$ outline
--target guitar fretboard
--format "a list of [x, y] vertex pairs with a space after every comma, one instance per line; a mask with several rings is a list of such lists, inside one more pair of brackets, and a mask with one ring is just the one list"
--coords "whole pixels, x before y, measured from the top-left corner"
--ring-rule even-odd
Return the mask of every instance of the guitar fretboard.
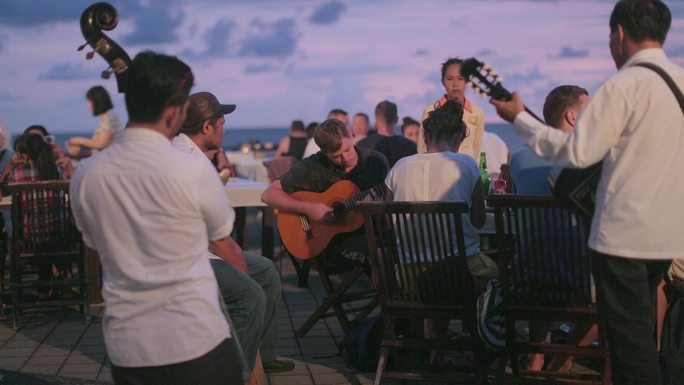
[[342, 216], [346, 212], [353, 208], [358, 202], [367, 202], [384, 200], [387, 192], [387, 186], [383, 183], [366, 190], [362, 191], [344, 200], [338, 202], [333, 205], [334, 212], [336, 217]]

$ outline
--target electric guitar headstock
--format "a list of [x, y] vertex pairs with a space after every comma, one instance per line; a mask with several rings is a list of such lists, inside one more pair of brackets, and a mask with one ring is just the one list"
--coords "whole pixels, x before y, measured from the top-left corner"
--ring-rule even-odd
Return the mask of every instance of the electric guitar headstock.
[[[461, 65], [460, 70], [461, 75], [467, 80], [467, 85], [472, 88], [483, 97], [489, 97], [496, 100], [507, 101], [512, 100], [512, 95], [502, 84], [503, 78], [487, 64], [480, 61], [473, 57], [465, 60]], [[525, 110], [537, 119], [543, 122], [544, 121], [537, 116], [526, 107]]]

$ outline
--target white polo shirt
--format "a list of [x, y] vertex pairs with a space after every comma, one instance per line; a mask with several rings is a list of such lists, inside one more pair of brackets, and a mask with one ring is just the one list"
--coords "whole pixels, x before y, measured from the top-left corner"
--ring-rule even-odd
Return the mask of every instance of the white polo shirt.
[[589, 247], [602, 253], [629, 258], [668, 259], [684, 257], [684, 237], [681, 233], [684, 226], [684, 180], [682, 172], [684, 161], [684, 116], [673, 93], [658, 74], [649, 69], [630, 66], [639, 62], [653, 62], [670, 74], [680, 89], [684, 91], [684, 70], [667, 59], [663, 49], [647, 49], [638, 52], [612, 77], [601, 86], [582, 113], [573, 132], [567, 133], [546, 126], [525, 112], [519, 113], [514, 122], [514, 127], [533, 152], [557, 165], [583, 168], [603, 160], [603, 168], [596, 195], [596, 209], [592, 222]]
[[106, 306], [103, 322], [104, 337], [109, 357], [114, 365], [125, 367], [158, 366], [184, 362], [204, 355], [230, 336], [230, 330], [219, 301], [219, 290], [208, 259], [208, 239], [217, 240], [230, 235], [234, 218], [221, 184], [210, 164], [173, 148], [168, 138], [152, 130], [140, 128], [126, 128], [114, 143], [92, 158], [80, 164], [72, 180], [70, 189], [75, 219], [87, 245], [98, 251], [103, 270], [103, 296]]

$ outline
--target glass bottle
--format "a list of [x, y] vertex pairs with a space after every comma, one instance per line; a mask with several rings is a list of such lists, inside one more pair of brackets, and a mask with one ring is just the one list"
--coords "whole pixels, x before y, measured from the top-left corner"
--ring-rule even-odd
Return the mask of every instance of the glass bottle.
[[491, 178], [487, 170], [487, 161], [485, 152], [480, 152], [480, 160], [479, 164], [481, 181], [482, 183], [485, 198], [489, 194], [490, 190]]

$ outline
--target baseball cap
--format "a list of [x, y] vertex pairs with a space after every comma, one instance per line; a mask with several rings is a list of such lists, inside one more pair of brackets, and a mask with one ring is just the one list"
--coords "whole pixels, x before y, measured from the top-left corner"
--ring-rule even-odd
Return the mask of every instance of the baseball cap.
[[189, 96], [189, 105], [183, 127], [190, 127], [200, 124], [209, 118], [223, 116], [231, 113], [236, 109], [236, 105], [232, 104], [222, 104], [217, 100], [216, 96], [209, 92], [199, 92]]

